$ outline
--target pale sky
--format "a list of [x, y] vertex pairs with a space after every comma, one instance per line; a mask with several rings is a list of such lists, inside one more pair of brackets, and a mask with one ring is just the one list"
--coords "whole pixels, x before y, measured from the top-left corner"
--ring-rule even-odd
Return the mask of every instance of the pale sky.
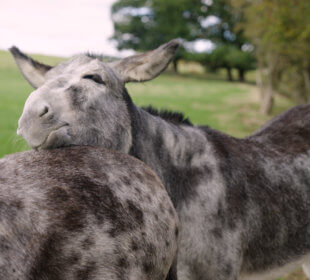
[[[0, 0], [0, 49], [7, 49], [13, 45], [15, 45], [25, 52], [64, 56], [69, 56], [87, 51], [115, 56], [122, 55], [126, 55], [133, 52], [126, 51], [121, 54], [117, 51], [115, 44], [108, 39], [114, 34], [110, 11], [111, 5], [117, 0]], [[210, 48], [210, 42], [196, 42], [195, 49], [201, 50]]]
[[113, 29], [110, 12], [111, 5], [116, 0], [0, 0], [0, 49], [6, 49], [13, 45], [17, 46], [22, 50], [26, 52], [68, 56], [82, 52], [89, 51], [111, 55], [117, 55], [118, 53], [113, 43], [109, 39], [113, 33]]

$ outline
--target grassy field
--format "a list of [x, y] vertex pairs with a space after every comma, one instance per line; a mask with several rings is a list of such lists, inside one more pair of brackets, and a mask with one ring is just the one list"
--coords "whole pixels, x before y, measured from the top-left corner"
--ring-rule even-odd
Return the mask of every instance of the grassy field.
[[[183, 75], [164, 74], [153, 81], [141, 84], [129, 84], [128, 89], [136, 104], [141, 105], [146, 105], [151, 104], [156, 107], [169, 109], [183, 112], [196, 124], [205, 124], [237, 137], [242, 137], [250, 134], [254, 131], [270, 118], [262, 115], [258, 113], [259, 103], [259, 95], [257, 89], [254, 85], [248, 84], [230, 83], [223, 80], [224, 75], [194, 75], [188, 71], [183, 71]], [[16, 135], [17, 121], [22, 111], [23, 105], [28, 95], [32, 90], [19, 72], [13, 60], [8, 52], [0, 51], [0, 158], [4, 155], [21, 151], [28, 149], [26, 143]], [[293, 106], [289, 101], [278, 96], [276, 100], [276, 105], [273, 116]], [[58, 58], [40, 56], [33, 56], [41, 61], [53, 65], [62, 60]], [[307, 280], [300, 271], [298, 271], [280, 280]]]

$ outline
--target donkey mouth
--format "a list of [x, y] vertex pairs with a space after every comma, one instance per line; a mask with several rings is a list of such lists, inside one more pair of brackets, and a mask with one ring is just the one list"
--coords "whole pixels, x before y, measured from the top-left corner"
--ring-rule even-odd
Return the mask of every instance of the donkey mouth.
[[70, 125], [66, 123], [60, 126], [59, 126], [48, 133], [45, 138], [40, 145], [33, 147], [33, 149], [38, 150], [49, 149], [56, 148], [60, 146], [65, 146], [66, 140], [68, 140], [69, 136], [67, 132], [67, 127]]

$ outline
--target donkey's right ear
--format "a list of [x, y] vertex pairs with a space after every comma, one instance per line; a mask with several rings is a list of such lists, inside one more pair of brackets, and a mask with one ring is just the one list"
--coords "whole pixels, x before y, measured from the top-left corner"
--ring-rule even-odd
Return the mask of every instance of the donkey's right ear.
[[34, 88], [38, 88], [39, 87], [45, 83], [45, 75], [47, 71], [48, 71], [52, 68], [51, 66], [40, 63], [34, 60], [20, 51], [17, 47], [13, 46], [9, 50], [13, 56], [20, 70], [25, 78]]

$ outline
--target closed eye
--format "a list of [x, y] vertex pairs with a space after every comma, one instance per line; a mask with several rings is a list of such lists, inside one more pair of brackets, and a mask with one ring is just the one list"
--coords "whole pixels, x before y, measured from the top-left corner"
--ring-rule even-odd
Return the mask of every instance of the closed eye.
[[85, 75], [81, 78], [85, 79], [89, 79], [99, 84], [101, 84], [106, 85], [106, 84], [102, 79], [100, 75], [96, 74], [87, 74], [89, 75]]

